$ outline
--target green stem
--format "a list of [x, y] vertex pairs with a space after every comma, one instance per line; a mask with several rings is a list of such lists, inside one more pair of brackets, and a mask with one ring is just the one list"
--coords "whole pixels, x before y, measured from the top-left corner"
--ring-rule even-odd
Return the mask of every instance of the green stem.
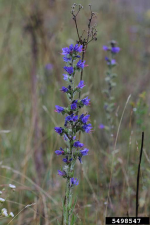
[[[64, 203], [63, 210], [63, 223], [61, 224], [66, 225], [70, 225], [71, 223], [71, 212], [72, 196], [72, 188], [70, 184], [70, 174], [74, 171], [73, 159], [72, 161], [71, 160], [68, 166], [69, 168], [68, 167], [68, 172], [69, 176], [67, 178], [66, 183], [66, 187]], [[69, 156], [68, 161], [72, 156], [72, 160], [73, 158], [73, 152], [72, 143], [74, 134], [73, 129], [73, 124], [71, 124], [71, 132], [72, 138], [68, 139], [70, 140], [70, 158]], [[73, 73], [71, 85], [72, 93], [74, 92], [74, 75]], [[73, 101], [74, 97], [72, 94], [70, 101], [71, 102]], [[73, 67], [73, 62], [72, 60], [71, 66]]]

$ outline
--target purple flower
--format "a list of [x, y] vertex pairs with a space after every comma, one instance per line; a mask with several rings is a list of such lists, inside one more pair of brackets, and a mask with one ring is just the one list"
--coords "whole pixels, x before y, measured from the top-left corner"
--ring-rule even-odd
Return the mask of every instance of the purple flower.
[[72, 44], [68, 47], [62, 48], [62, 55], [67, 55], [72, 53], [73, 49], [73, 44]]
[[50, 64], [46, 64], [45, 67], [46, 70], [52, 70], [53, 69], [53, 65], [49, 63]]
[[105, 51], [108, 51], [109, 49], [109, 47], [107, 46], [103, 46], [103, 50]]
[[62, 176], [66, 176], [66, 173], [63, 171], [58, 170], [58, 175]]
[[69, 75], [73, 74], [74, 70], [73, 67], [69, 67], [65, 66], [64, 68], [66, 71], [67, 73], [68, 71], [68, 74], [71, 74]]
[[86, 98], [85, 98], [80, 101], [84, 104], [82, 105], [89, 105], [90, 101], [90, 98], [89, 100], [87, 96]]
[[63, 137], [65, 141], [68, 141], [69, 140], [66, 134], [65, 133]]
[[82, 155], [83, 156], [88, 155], [89, 149], [85, 148], [86, 149], [80, 150], [80, 152]]
[[73, 178], [73, 176], [70, 180], [71, 187], [72, 186], [77, 186], [79, 184], [79, 180], [76, 179], [78, 178]]
[[106, 60], [108, 65], [116, 65], [116, 60], [115, 59], [111, 59], [111, 60], [107, 57], [105, 57], [105, 61]]
[[100, 129], [104, 129], [106, 127], [102, 124], [100, 124], [99, 127]]
[[112, 47], [111, 50], [112, 53], [117, 54], [120, 50], [120, 48], [118, 47]]
[[54, 128], [55, 130], [58, 134], [62, 134], [63, 132], [63, 128], [61, 127], [56, 127]]
[[67, 157], [62, 160], [62, 161], [66, 163], [70, 163], [72, 160], [72, 158], [68, 160], [68, 156], [65, 156]]
[[67, 74], [63, 74], [64, 78], [63, 79], [67, 81], [68, 81], [69, 76]]
[[85, 85], [84, 86], [84, 82], [85, 81], [81, 80], [77, 87], [78, 88], [82, 89]]
[[76, 54], [77, 52], [80, 53], [82, 52], [82, 45], [79, 46], [77, 43], [74, 47], [72, 43], [69, 47], [68, 47], [62, 48], [62, 55], [66, 55], [70, 54], [70, 55], [75, 52]]
[[69, 62], [73, 59], [70, 57], [65, 57], [67, 56], [63, 57], [63, 59], [65, 62]]
[[111, 60], [111, 65], [116, 65], [116, 60], [114, 59]]
[[[83, 114], [80, 116], [81, 121], [85, 124], [88, 120], [90, 116], [90, 115], [86, 115], [84, 116]], [[82, 115], [83, 115], [83, 116]], [[82, 116], [82, 117], [81, 117]]]
[[64, 108], [57, 105], [54, 107], [57, 109], [54, 111], [60, 113], [64, 112]]
[[82, 62], [82, 60], [79, 60], [77, 64], [77, 68], [82, 68], [82, 70], [85, 66], [84, 63], [85, 65], [85, 61]]
[[78, 156], [78, 158], [81, 164], [82, 164], [82, 156], [84, 156], [88, 155], [89, 149], [85, 148], [86, 149], [80, 150], [81, 156]]
[[73, 122], [76, 122], [78, 119], [78, 115], [77, 115], [72, 118]]
[[61, 147], [60, 150], [57, 150], [55, 151], [56, 155], [63, 155], [64, 153], [64, 151]]
[[84, 124], [86, 125], [82, 126], [83, 130], [87, 133], [89, 133], [90, 132], [92, 128], [91, 124]]
[[73, 114], [69, 116], [66, 116], [65, 121], [71, 121], [76, 122], [78, 119], [78, 115], [74, 116], [74, 114]]
[[72, 116], [66, 116], [65, 121], [72, 121]]
[[82, 156], [78, 156], [78, 159], [82, 165]]
[[80, 53], [84, 50], [82, 49], [83, 47], [81, 44], [80, 47], [77, 43], [74, 47], [74, 51], [76, 51], [76, 52]]
[[82, 120], [84, 116], [84, 114], [81, 114], [80, 118], [78, 119]]
[[62, 161], [66, 163], [68, 162], [68, 159], [66, 158], [65, 157]]
[[117, 54], [120, 50], [120, 48], [118, 47], [113, 46], [110, 48], [107, 46], [103, 46], [103, 50], [106, 51], [110, 51], [115, 54]]
[[74, 147], [80, 147], [80, 148], [84, 146], [84, 144], [82, 143], [79, 142], [81, 141], [78, 141], [74, 142]]
[[77, 102], [79, 101], [75, 100], [74, 100], [71, 105], [71, 109], [74, 110], [76, 110], [77, 106]]
[[68, 88], [64, 87], [62, 87], [61, 91], [66, 93], [67, 91], [68, 93]]

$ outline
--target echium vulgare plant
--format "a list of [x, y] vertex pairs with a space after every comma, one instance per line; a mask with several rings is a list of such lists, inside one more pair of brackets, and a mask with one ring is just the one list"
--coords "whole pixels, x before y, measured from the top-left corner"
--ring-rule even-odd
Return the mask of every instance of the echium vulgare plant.
[[114, 78], [118, 75], [113, 72], [113, 69], [116, 65], [115, 55], [118, 53], [119, 53], [120, 49], [117, 45], [116, 41], [112, 40], [114, 41], [110, 41], [110, 45], [108, 46], [103, 46], [103, 50], [108, 52], [109, 55], [105, 57], [105, 59], [107, 63], [108, 71], [107, 69], [105, 80], [107, 84], [107, 87], [104, 91], [103, 89], [103, 93], [105, 93], [107, 100], [108, 101], [104, 103], [104, 107], [106, 114], [106, 115], [108, 122], [108, 126], [106, 126], [102, 124], [100, 124], [99, 128], [101, 129], [105, 129], [109, 131], [111, 135], [112, 136], [113, 136], [112, 132], [113, 126], [114, 128], [113, 121], [113, 116], [112, 114], [115, 108], [115, 97], [114, 97], [112, 92], [114, 87], [116, 86], [116, 83], [114, 82]]
[[55, 127], [55, 130], [59, 135], [63, 137], [66, 143], [66, 147], [58, 149], [54, 152], [58, 155], [63, 155], [63, 161], [65, 164], [62, 171], [58, 169], [58, 175], [59, 175], [66, 179], [66, 190], [64, 203], [63, 208], [63, 225], [69, 225], [75, 223], [71, 218], [73, 213], [72, 198], [72, 192], [73, 188], [79, 184], [79, 180], [76, 178], [74, 178], [74, 169], [76, 161], [79, 160], [82, 164], [82, 157], [88, 155], [89, 149], [85, 148], [83, 143], [80, 142], [77, 138], [77, 132], [84, 132], [89, 133], [92, 128], [91, 123], [89, 123], [89, 117], [91, 116], [86, 113], [84, 114], [79, 114], [80, 109], [85, 106], [88, 106], [90, 102], [90, 98], [86, 97], [82, 99], [75, 99], [76, 94], [80, 93], [82, 89], [85, 85], [82, 79], [76, 86], [75, 82], [75, 78], [76, 74], [82, 70], [86, 66], [84, 61], [82, 61], [79, 54], [84, 50], [82, 45], [75, 44], [75, 45], [71, 44], [70, 46], [62, 49], [63, 58], [66, 63], [64, 69], [67, 73], [62, 76], [64, 76], [64, 80], [68, 83], [67, 87], [61, 87], [61, 91], [66, 94], [68, 98], [70, 103], [69, 103], [68, 107], [63, 107], [56, 105], [56, 112], [63, 114], [65, 117], [64, 127]]

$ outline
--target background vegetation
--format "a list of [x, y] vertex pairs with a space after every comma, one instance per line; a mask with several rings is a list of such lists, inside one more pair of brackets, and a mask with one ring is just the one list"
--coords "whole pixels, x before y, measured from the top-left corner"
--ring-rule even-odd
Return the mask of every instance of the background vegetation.
[[[54, 112], [55, 105], [65, 106], [68, 100], [58, 91], [64, 83], [62, 74], [64, 63], [60, 54], [62, 48], [76, 42], [77, 37], [70, 10], [74, 0], [46, 0], [40, 1], [28, 0], [4, 1], [0, 0], [0, 118], [0, 130], [10, 131], [5, 133], [1, 131], [0, 136], [0, 188], [7, 188], [8, 184], [13, 183], [17, 187], [15, 192], [9, 192], [5, 206], [16, 214], [23, 210], [10, 224], [14, 225], [57, 224], [57, 219], [61, 221], [62, 200], [65, 185], [64, 180], [57, 175], [57, 170], [60, 169], [61, 161], [53, 152], [62, 145], [63, 141], [54, 131], [54, 126], [62, 123], [62, 118]], [[98, 34], [98, 40], [89, 45], [85, 56], [86, 62], [89, 66], [85, 68], [83, 76], [86, 84], [85, 91], [91, 99], [91, 105], [88, 110], [91, 116], [93, 131], [90, 135], [84, 135], [81, 139], [90, 150], [90, 154], [84, 161], [83, 165], [78, 164], [77, 175], [81, 184], [75, 189], [78, 200], [75, 211], [78, 216], [78, 225], [96, 225], [104, 224], [105, 215], [110, 216], [135, 216], [136, 176], [140, 150], [141, 132], [145, 131], [144, 151], [141, 168], [139, 216], [150, 216], [150, 159], [149, 140], [150, 70], [150, 4], [147, 0], [137, 1], [132, 0], [132, 5], [127, 1], [100, 1], [96, 0], [82, 2], [78, 0], [75, 2], [83, 4], [84, 8], [78, 19], [79, 26], [81, 31], [86, 28], [89, 11], [88, 3], [92, 3], [92, 10], [98, 14], [96, 19]], [[119, 132], [116, 148], [109, 148], [109, 137], [107, 131], [98, 129], [100, 123], [107, 124], [105, 112], [103, 107], [105, 98], [102, 92], [105, 85], [105, 77], [106, 65], [105, 58], [106, 54], [101, 47], [108, 44], [111, 39], [116, 39], [121, 50], [116, 59], [118, 64], [114, 71], [118, 74], [116, 81], [117, 85], [113, 91], [116, 98], [116, 109], [114, 113], [115, 121], [114, 137], [116, 137], [118, 127], [128, 96], [131, 96], [124, 113]], [[0, 225], [8, 224], [11, 219], [0, 219]], [[111, 188], [109, 186], [111, 178]], [[35, 203], [31, 206], [25, 206]]]

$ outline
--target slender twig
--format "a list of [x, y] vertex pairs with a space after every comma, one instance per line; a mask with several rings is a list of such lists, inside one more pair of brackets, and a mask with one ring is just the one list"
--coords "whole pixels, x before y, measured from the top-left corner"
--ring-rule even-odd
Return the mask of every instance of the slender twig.
[[[96, 36], [97, 34], [97, 30], [96, 32], [95, 26], [91, 27], [92, 20], [95, 14], [92, 10], [91, 5], [89, 5], [90, 9], [90, 16], [89, 21], [87, 27], [88, 27], [87, 32], [87, 37], [83, 38], [83, 35], [85, 31], [84, 29], [81, 36], [80, 37], [77, 21], [77, 16], [82, 8], [83, 8], [83, 6], [79, 4], [79, 8], [76, 14], [75, 15], [75, 10], [74, 10], [77, 4], [74, 3], [72, 7], [72, 9], [71, 13], [73, 17], [73, 19], [75, 23], [76, 30], [78, 38], [77, 43], [81, 44], [82, 46], [83, 44], [82, 60], [83, 63], [85, 56], [85, 52], [87, 49], [89, 43], [94, 40], [97, 40]], [[80, 82], [83, 78], [83, 68], [81, 71], [80, 78]], [[90, 40], [90, 35], [91, 36], [92, 36], [90, 41], [89, 38]], [[80, 98], [80, 92], [79, 94], [79, 100]]]
[[139, 186], [140, 174], [140, 170], [142, 155], [143, 150], [144, 138], [144, 132], [142, 132], [142, 137], [141, 146], [140, 155], [138, 167], [137, 180], [136, 196], [136, 217], [138, 217], [138, 213], [139, 201]]
[[80, 41], [80, 37], [77, 23], [76, 16], [73, 16], [73, 19], [75, 23], [77, 33], [79, 41]]

